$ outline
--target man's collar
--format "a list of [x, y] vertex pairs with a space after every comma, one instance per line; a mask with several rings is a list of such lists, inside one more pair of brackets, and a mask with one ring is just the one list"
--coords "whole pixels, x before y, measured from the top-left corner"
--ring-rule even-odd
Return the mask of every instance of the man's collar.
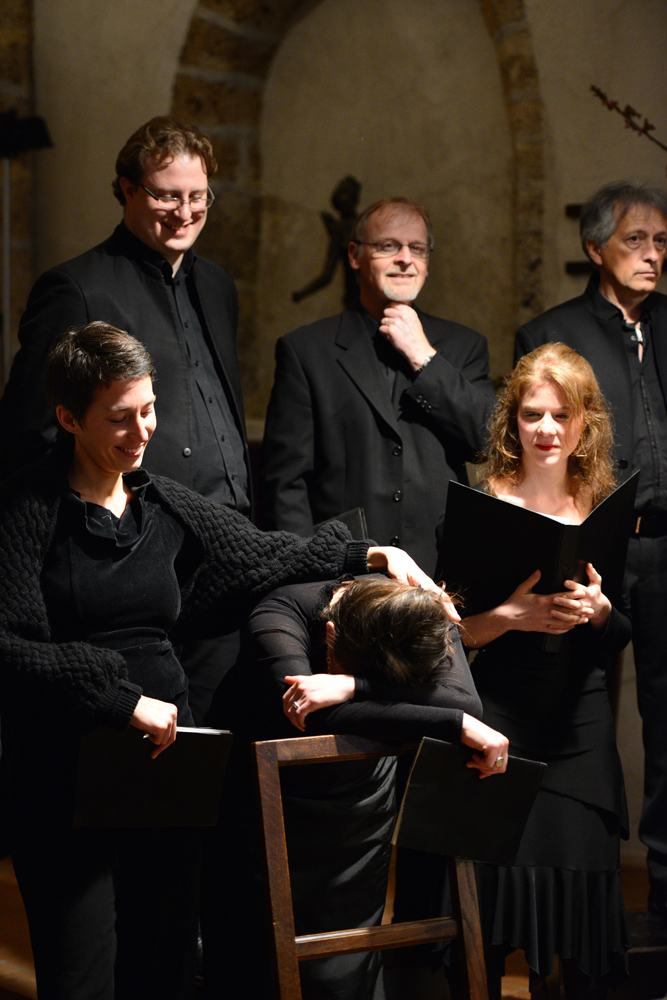
[[[589, 297], [594, 313], [602, 319], [610, 320], [618, 317], [624, 322], [624, 316], [622, 310], [603, 295], [599, 290], [600, 277], [599, 272], [595, 271], [589, 280], [585, 294]], [[642, 317], [652, 312], [654, 307], [657, 303], [657, 292], [651, 292], [642, 303]]]
[[[114, 232], [114, 236], [119, 240], [123, 253], [127, 257], [151, 268], [157, 268], [164, 277], [172, 278], [172, 266], [162, 255], [135, 236], [122, 220]], [[177, 274], [181, 272], [187, 276], [193, 266], [196, 256], [194, 249], [190, 247], [185, 253]]]

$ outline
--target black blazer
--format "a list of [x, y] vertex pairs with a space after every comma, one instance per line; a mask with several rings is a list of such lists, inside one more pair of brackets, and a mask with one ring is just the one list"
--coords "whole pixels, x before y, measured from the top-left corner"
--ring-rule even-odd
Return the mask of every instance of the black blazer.
[[[517, 332], [515, 346], [515, 361], [540, 345], [551, 342], [561, 342], [571, 347], [588, 360], [593, 368], [601, 389], [612, 410], [615, 427], [614, 458], [623, 479], [633, 471], [634, 437], [634, 407], [629, 364], [622, 331], [620, 310], [598, 292], [598, 276], [593, 275], [584, 294], [555, 307], [520, 328]], [[654, 355], [658, 376], [664, 397], [667, 386], [667, 296], [653, 292], [645, 301], [645, 310], [650, 314]]]
[[[171, 294], [140, 241], [121, 223], [108, 240], [80, 256], [46, 271], [33, 286], [19, 329], [20, 344], [0, 406], [0, 474], [5, 475], [42, 456], [52, 447], [58, 426], [44, 396], [44, 370], [53, 339], [69, 327], [100, 319], [128, 332], [144, 343], [155, 361], [158, 429], [147, 451], [144, 466], [151, 473], [168, 476], [192, 488], [193, 410], [185, 360], [176, 330], [178, 322]], [[227, 395], [244, 442], [249, 470], [242, 395], [236, 352], [238, 301], [234, 280], [226, 271], [209, 261], [195, 256], [193, 274], [211, 339], [226, 385]]]
[[310, 535], [314, 524], [357, 506], [364, 507], [370, 536], [380, 545], [396, 544], [406, 549], [427, 572], [434, 572], [436, 559], [435, 526], [444, 507], [449, 479], [466, 482], [465, 463], [484, 447], [486, 423], [496, 401], [490, 377], [486, 338], [463, 326], [418, 313], [426, 335], [438, 354], [402, 393], [400, 418], [396, 413], [365, 322], [358, 311], [350, 311], [296, 330], [277, 341], [275, 380], [267, 415], [260, 475], [264, 526]]

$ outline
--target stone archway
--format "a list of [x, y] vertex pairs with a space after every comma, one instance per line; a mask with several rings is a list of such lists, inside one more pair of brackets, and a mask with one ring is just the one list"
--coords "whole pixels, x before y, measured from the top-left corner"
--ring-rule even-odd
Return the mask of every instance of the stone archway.
[[[228, 267], [237, 279], [241, 301], [239, 352], [248, 401], [262, 396], [254, 364], [256, 300], [255, 296], [261, 219], [259, 128], [265, 82], [274, 55], [293, 24], [317, 5], [318, 0], [200, 0], [191, 21], [174, 87], [172, 113], [198, 122], [212, 138], [220, 167], [215, 184], [217, 200], [199, 244], [202, 253]], [[530, 32], [522, 0], [479, 0], [481, 12], [497, 54], [513, 151], [513, 218], [514, 316], [517, 326], [543, 310], [542, 232], [544, 201], [544, 169], [542, 104]], [[261, 417], [249, 405], [249, 417]]]

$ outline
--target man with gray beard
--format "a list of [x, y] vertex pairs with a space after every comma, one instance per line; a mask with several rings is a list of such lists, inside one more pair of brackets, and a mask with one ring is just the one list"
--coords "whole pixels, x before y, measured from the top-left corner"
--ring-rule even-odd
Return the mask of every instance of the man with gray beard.
[[413, 305], [426, 280], [433, 240], [428, 212], [420, 205], [405, 198], [385, 198], [370, 205], [358, 218], [349, 247], [349, 260], [359, 277], [359, 307], [294, 331], [279, 339], [276, 348], [276, 376], [267, 415], [260, 474], [263, 526], [310, 535], [317, 523], [357, 507], [364, 508], [369, 534], [381, 544], [404, 547], [427, 573], [434, 573], [436, 562], [435, 526], [444, 509], [449, 480], [466, 481], [465, 465], [484, 447], [486, 422], [495, 404], [485, 337], [463, 326], [427, 315]]

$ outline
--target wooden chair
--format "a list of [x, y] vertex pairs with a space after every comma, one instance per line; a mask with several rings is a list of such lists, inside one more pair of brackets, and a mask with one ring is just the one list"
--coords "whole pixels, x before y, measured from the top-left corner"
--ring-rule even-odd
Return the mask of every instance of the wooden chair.
[[340, 954], [408, 946], [453, 939], [457, 946], [462, 994], [473, 1000], [488, 1000], [480, 923], [472, 860], [449, 858], [449, 872], [453, 916], [346, 930], [296, 936], [295, 931], [279, 772], [280, 767], [404, 755], [416, 752], [416, 745], [389, 745], [358, 737], [340, 736], [319, 736], [255, 743], [255, 750], [261, 818], [265, 848], [266, 871], [272, 920], [275, 997], [281, 1000], [301, 1000], [299, 961]]

